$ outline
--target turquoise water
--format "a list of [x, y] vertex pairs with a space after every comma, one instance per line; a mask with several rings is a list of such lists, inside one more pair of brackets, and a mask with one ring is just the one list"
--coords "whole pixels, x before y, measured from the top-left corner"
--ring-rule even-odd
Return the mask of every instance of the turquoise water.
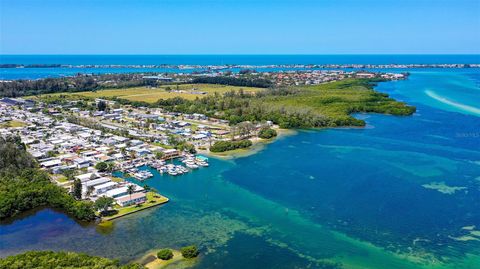
[[[161, 176], [154, 171], [155, 177], [147, 182], [172, 200], [168, 204], [114, 221], [114, 229], [105, 232], [92, 225], [82, 226], [61, 213], [45, 209], [0, 227], [0, 255], [4, 256], [32, 249], [73, 250], [130, 261], [140, 257], [153, 248], [176, 247], [194, 243], [201, 247], [202, 256], [194, 268], [466, 268], [480, 268], [480, 118], [474, 109], [479, 109], [480, 75], [476, 70], [458, 70], [414, 71], [408, 81], [381, 83], [377, 89], [417, 106], [419, 112], [409, 118], [370, 114], [358, 114], [368, 122], [367, 128], [352, 129], [303, 130], [267, 145], [257, 154], [232, 160], [210, 159], [211, 166], [179, 177]], [[437, 96], [432, 97], [427, 91], [433, 91]]]

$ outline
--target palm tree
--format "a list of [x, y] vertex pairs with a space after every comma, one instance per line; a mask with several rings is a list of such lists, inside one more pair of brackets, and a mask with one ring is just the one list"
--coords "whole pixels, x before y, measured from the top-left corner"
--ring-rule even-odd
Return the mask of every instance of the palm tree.
[[127, 189], [127, 193], [129, 194], [130, 198], [131, 201], [131, 196], [134, 192], [135, 194], [135, 185], [132, 184], [128, 186]]
[[115, 167], [115, 164], [112, 162], [107, 162], [107, 171], [111, 173], [111, 171], [112, 173]]
[[151, 190], [151, 187], [149, 185], [145, 184], [143, 187], [146, 192], [147, 190], [147, 192]]
[[93, 186], [89, 186], [87, 189], [87, 194], [86, 192], [87, 196], [89, 196], [93, 193], [94, 189], [94, 187]]

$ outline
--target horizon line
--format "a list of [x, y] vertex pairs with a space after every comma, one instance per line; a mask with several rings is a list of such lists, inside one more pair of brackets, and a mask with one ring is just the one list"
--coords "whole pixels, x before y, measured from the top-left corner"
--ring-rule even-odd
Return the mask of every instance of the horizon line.
[[131, 54], [100, 54], [102, 53], [86, 54], [82, 53], [76, 54], [1, 54], [0, 52], [0, 56], [374, 56], [381, 56], [402, 55], [429, 56], [450, 55], [454, 56], [458, 55], [460, 56], [465, 55], [476, 56], [480, 56], [480, 52], [478, 53], [377, 53], [343, 53], [321, 54], [311, 53], [313, 54], [291, 54], [287, 53], [283, 54], [267, 54], [256, 53], [250, 54], [246, 53], [230, 54], [209, 54], [205, 53], [191, 54]]

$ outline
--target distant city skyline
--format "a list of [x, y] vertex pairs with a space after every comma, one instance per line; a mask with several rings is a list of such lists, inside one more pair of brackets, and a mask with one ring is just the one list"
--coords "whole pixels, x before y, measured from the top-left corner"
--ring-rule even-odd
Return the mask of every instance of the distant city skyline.
[[211, 0], [207, 1], [179, 0], [98, 1], [90, 0], [79, 1], [67, 0], [0, 0], [0, 54], [218, 54], [480, 54], [480, 1], [472, 0], [421, 0], [413, 1], [373, 0], [359, 1], [351, 0], [337, 1], [331, 0], [317, 1], [303, 0], [257, 1]]

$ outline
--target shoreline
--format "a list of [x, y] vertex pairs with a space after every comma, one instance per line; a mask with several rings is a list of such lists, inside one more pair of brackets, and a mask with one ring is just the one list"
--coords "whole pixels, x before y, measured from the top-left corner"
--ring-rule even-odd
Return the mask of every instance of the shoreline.
[[153, 200], [148, 200], [144, 203], [140, 205], [142, 206], [138, 208], [135, 208], [136, 206], [134, 205], [128, 206], [126, 209], [134, 208], [132, 211], [128, 211], [123, 213], [121, 213], [108, 217], [100, 217], [100, 222], [98, 223], [101, 223], [114, 220], [123, 217], [142, 211], [148, 209], [168, 203], [170, 199], [164, 196], [154, 192], [153, 197], [158, 196], [159, 201], [155, 201], [154, 203], [149, 203]]
[[288, 129], [274, 128], [275, 131], [277, 131], [277, 136], [271, 139], [262, 139], [257, 137], [250, 139], [252, 142], [252, 146], [248, 148], [244, 149], [239, 149], [217, 153], [210, 152], [209, 150], [198, 150], [197, 154], [205, 155], [205, 156], [223, 160], [232, 160], [238, 158], [247, 157], [255, 154], [263, 150], [266, 145], [273, 143], [280, 139], [282, 139], [288, 136], [296, 135], [298, 133], [297, 129]]
[[[138, 263], [144, 266], [148, 269], [161, 269], [169, 266], [174, 264], [178, 265], [185, 264], [186, 268], [188, 268], [194, 265], [199, 258], [188, 259], [183, 257], [180, 251], [175, 249], [171, 249], [173, 256], [170, 260], [162, 260], [156, 257], [156, 253], [161, 249], [151, 249], [145, 254], [141, 257], [132, 261], [135, 263]], [[179, 267], [182, 268], [184, 267]]]

